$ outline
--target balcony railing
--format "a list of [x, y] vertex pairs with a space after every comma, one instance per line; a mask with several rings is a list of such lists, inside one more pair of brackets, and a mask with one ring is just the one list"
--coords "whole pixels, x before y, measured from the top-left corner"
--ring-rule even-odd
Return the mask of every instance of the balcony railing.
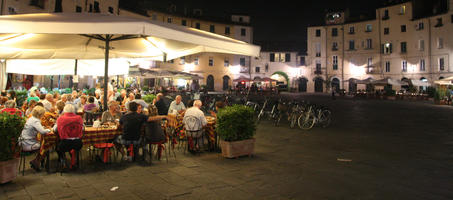
[[389, 18], [388, 14], [387, 16], [383, 16], [382, 19], [383, 20], [388, 20]]
[[314, 72], [314, 74], [319, 75], [323, 74], [322, 73], [322, 70], [318, 69], [317, 68]]

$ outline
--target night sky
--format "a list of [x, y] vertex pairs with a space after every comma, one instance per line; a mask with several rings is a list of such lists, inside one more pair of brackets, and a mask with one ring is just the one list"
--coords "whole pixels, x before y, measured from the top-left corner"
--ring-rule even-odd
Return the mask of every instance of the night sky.
[[375, 8], [381, 5], [386, 0], [338, 0], [334, 1], [330, 0], [308, 0], [300, 1], [278, 0], [274, 1], [242, 0], [217, 1], [211, 0], [192, 1], [188, 0], [169, 0], [165, 1], [151, 1], [155, 4], [157, 3], [164, 6], [172, 4], [179, 5], [185, 5], [186, 7], [199, 8], [203, 9], [203, 15], [208, 16], [227, 16], [233, 13], [249, 14], [252, 18], [252, 25], [254, 29], [254, 40], [258, 42], [263, 41], [280, 42], [278, 41], [295, 43], [300, 47], [300, 51], [306, 51], [306, 27], [312, 25], [319, 25], [323, 23], [324, 18], [326, 11], [337, 10], [343, 10], [348, 7], [352, 15], [367, 14], [372, 14], [374, 17]]

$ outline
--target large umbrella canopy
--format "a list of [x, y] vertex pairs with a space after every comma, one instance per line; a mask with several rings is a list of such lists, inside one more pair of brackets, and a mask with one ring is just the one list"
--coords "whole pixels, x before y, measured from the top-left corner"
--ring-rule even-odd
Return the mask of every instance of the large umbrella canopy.
[[439, 80], [433, 82], [436, 84], [443, 85], [453, 85], [453, 76], [449, 77]]
[[233, 82], [247, 82], [251, 81], [251, 79], [241, 76], [238, 78], [233, 80]]
[[410, 81], [411, 85], [416, 86], [422, 86], [427, 87], [431, 85], [429, 82], [420, 80], [410, 79]]
[[131, 71], [130, 70], [129, 75], [134, 76], [139, 76], [143, 78], [165, 78], [184, 79], [204, 79], [198, 75], [180, 71], [170, 70], [161, 68], [147, 69], [138, 68], [138, 70]]
[[[0, 58], [5, 59], [87, 59], [105, 58], [104, 76], [106, 81], [108, 76], [109, 58], [149, 58], [164, 61], [187, 55], [205, 52], [210, 52], [245, 55], [250, 56], [259, 56], [260, 47], [241, 41], [199, 30], [182, 26], [136, 18], [110, 15], [83, 13], [42, 13], [38, 14], [11, 15], [0, 16]], [[104, 103], [107, 107], [107, 80], [104, 84]]]
[[401, 81], [389, 78], [384, 78], [384, 79], [372, 81], [372, 84], [377, 85], [383, 85], [381, 86], [390, 85], [399, 86], [404, 85], [408, 85], [408, 83], [406, 82]]
[[371, 78], [371, 77], [363, 80], [359, 80], [355, 79], [355, 82], [358, 84], [370, 84], [375, 80]]
[[0, 16], [0, 58], [7, 59], [29, 58], [38, 59], [66, 59], [93, 59], [105, 57], [105, 35], [114, 35], [111, 39], [109, 58], [150, 58], [156, 60], [168, 60], [187, 55], [205, 52], [213, 52], [254, 56], [259, 56], [260, 47], [223, 36], [183, 26], [160, 22], [128, 17], [98, 14], [80, 13], [65, 13], [51, 14], [43, 13], [41, 14], [32, 14]]

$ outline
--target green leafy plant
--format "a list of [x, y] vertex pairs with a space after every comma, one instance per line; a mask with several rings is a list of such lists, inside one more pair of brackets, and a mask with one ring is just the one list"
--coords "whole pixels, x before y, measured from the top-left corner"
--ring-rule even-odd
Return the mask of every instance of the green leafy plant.
[[436, 88], [434, 95], [434, 99], [435, 101], [439, 101], [444, 98], [447, 94], [447, 90], [443, 88], [438, 88], [437, 90]]
[[396, 95], [396, 91], [392, 89], [392, 86], [391, 85], [388, 85], [384, 86], [384, 95], [387, 96], [394, 96]]
[[72, 93], [72, 89], [70, 88], [66, 88], [63, 90], [63, 94], [71, 94]]
[[433, 98], [435, 96], [436, 90], [435, 88], [430, 86], [431, 87], [427, 87], [426, 92], [427, 93], [429, 98]]
[[143, 86], [142, 89], [142, 91], [149, 91], [149, 87], [147, 86]]
[[149, 95], [145, 95], [143, 98], [144, 101], [149, 104], [153, 102], [153, 101], [156, 97], [156, 95], [152, 94], [147, 94]]
[[17, 141], [24, 127], [25, 121], [22, 117], [4, 112], [5, 113], [0, 113], [0, 161], [5, 161], [13, 159], [19, 150], [17, 146]]
[[217, 114], [216, 130], [220, 137], [222, 139], [226, 141], [237, 141], [249, 139], [253, 138], [256, 130], [256, 126], [255, 121], [253, 117], [254, 113], [252, 108], [242, 105], [234, 105], [232, 106], [228, 106], [222, 109], [221, 108]]
[[28, 95], [28, 91], [26, 90], [19, 90], [15, 91], [16, 93], [16, 99], [17, 107], [18, 107], [22, 106], [23, 102], [27, 99]]

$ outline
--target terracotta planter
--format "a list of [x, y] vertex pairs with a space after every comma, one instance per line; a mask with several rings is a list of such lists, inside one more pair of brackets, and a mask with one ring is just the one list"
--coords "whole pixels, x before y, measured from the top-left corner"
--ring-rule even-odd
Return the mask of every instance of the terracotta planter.
[[11, 181], [15, 179], [17, 175], [17, 171], [18, 167], [19, 159], [15, 158], [7, 161], [0, 162], [0, 184], [6, 183]]
[[247, 155], [250, 156], [254, 154], [254, 150], [255, 138], [251, 139], [231, 142], [221, 140], [220, 143], [222, 151], [222, 156], [224, 157], [231, 158], [235, 158], [241, 156]]

